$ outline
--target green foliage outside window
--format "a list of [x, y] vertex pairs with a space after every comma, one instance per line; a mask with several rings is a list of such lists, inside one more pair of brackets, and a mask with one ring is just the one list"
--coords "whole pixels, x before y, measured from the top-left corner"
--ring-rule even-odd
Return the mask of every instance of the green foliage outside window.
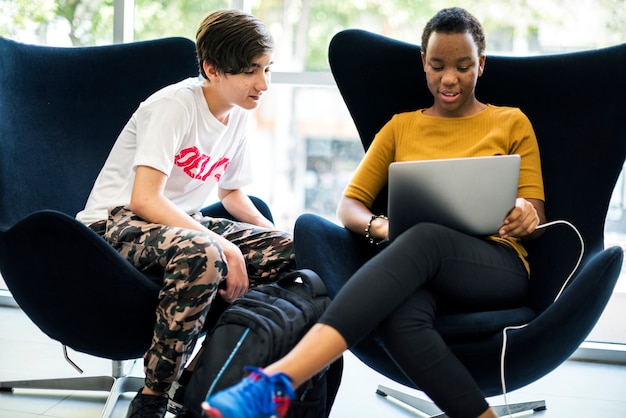
[[[584, 40], [574, 47], [582, 50], [626, 42], [626, 0], [600, 0], [596, 3], [595, 14], [588, 13], [587, 2], [580, 0], [485, 0], [478, 2], [467, 0], [360, 0], [350, 1], [320, 0], [253, 0], [251, 12], [268, 24], [277, 41], [282, 54], [292, 62], [289, 71], [327, 71], [327, 47], [332, 35], [343, 28], [358, 27], [419, 44], [421, 30], [428, 18], [441, 8], [456, 5], [467, 8], [483, 22], [488, 35], [488, 52], [505, 50], [518, 46], [522, 40], [528, 53], [546, 53], [568, 48], [557, 44], [543, 47], [539, 40], [545, 25], [572, 31]], [[114, 0], [0, 0], [0, 35], [12, 38], [27, 37], [27, 42], [45, 44], [61, 44], [77, 46], [107, 44], [113, 41]], [[212, 10], [228, 7], [229, 0], [134, 0], [134, 40], [144, 40], [167, 36], [182, 36], [194, 39], [196, 29], [202, 18]], [[601, 21], [599, 25], [586, 27], [592, 15]]]

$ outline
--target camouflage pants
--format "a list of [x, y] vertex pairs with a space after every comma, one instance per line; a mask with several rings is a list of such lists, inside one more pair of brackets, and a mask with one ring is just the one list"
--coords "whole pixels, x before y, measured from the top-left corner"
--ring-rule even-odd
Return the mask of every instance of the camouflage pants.
[[[164, 270], [163, 286], [159, 294], [159, 302], [156, 312], [156, 322], [151, 346], [144, 356], [144, 366], [147, 387], [158, 392], [165, 392], [178, 377], [193, 350], [211, 303], [215, 297], [218, 286], [226, 277], [228, 268], [220, 245], [207, 234], [196, 231], [146, 222], [125, 207], [117, 207], [110, 212], [104, 237], [119, 253], [141, 271], [159, 267]], [[210, 218], [197, 214], [192, 217], [210, 230], [234, 243], [240, 248], [246, 263], [251, 288], [262, 284], [269, 283], [295, 268], [292, 237], [288, 233], [221, 218]]]

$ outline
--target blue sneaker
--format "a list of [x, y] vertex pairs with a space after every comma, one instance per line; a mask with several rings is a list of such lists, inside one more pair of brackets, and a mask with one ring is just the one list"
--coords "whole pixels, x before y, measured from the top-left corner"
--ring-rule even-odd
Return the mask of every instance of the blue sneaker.
[[283, 418], [288, 410], [289, 404], [295, 395], [290, 379], [285, 373], [279, 373], [269, 376], [259, 368], [246, 367], [250, 374], [238, 384], [209, 397], [201, 406], [207, 418]]

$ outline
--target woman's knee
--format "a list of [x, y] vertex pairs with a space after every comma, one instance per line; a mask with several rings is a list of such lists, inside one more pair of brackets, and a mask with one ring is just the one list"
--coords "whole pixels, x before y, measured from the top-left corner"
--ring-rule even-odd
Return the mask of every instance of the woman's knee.
[[404, 339], [407, 334], [414, 336], [418, 335], [421, 330], [432, 330], [435, 319], [435, 315], [437, 308], [436, 298], [428, 289], [420, 288], [399, 305], [389, 316], [385, 318], [377, 328], [376, 333], [379, 338], [387, 344]]

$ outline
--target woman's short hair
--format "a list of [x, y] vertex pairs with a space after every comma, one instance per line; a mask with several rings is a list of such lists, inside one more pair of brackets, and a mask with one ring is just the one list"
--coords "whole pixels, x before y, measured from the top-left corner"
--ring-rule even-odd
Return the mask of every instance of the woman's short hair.
[[465, 33], [469, 32], [472, 36], [477, 46], [479, 56], [484, 54], [486, 47], [486, 43], [484, 30], [480, 22], [474, 16], [464, 9], [457, 7], [453, 7], [441, 10], [427, 22], [422, 35], [422, 53], [426, 53], [430, 37], [433, 32], [449, 34]]

